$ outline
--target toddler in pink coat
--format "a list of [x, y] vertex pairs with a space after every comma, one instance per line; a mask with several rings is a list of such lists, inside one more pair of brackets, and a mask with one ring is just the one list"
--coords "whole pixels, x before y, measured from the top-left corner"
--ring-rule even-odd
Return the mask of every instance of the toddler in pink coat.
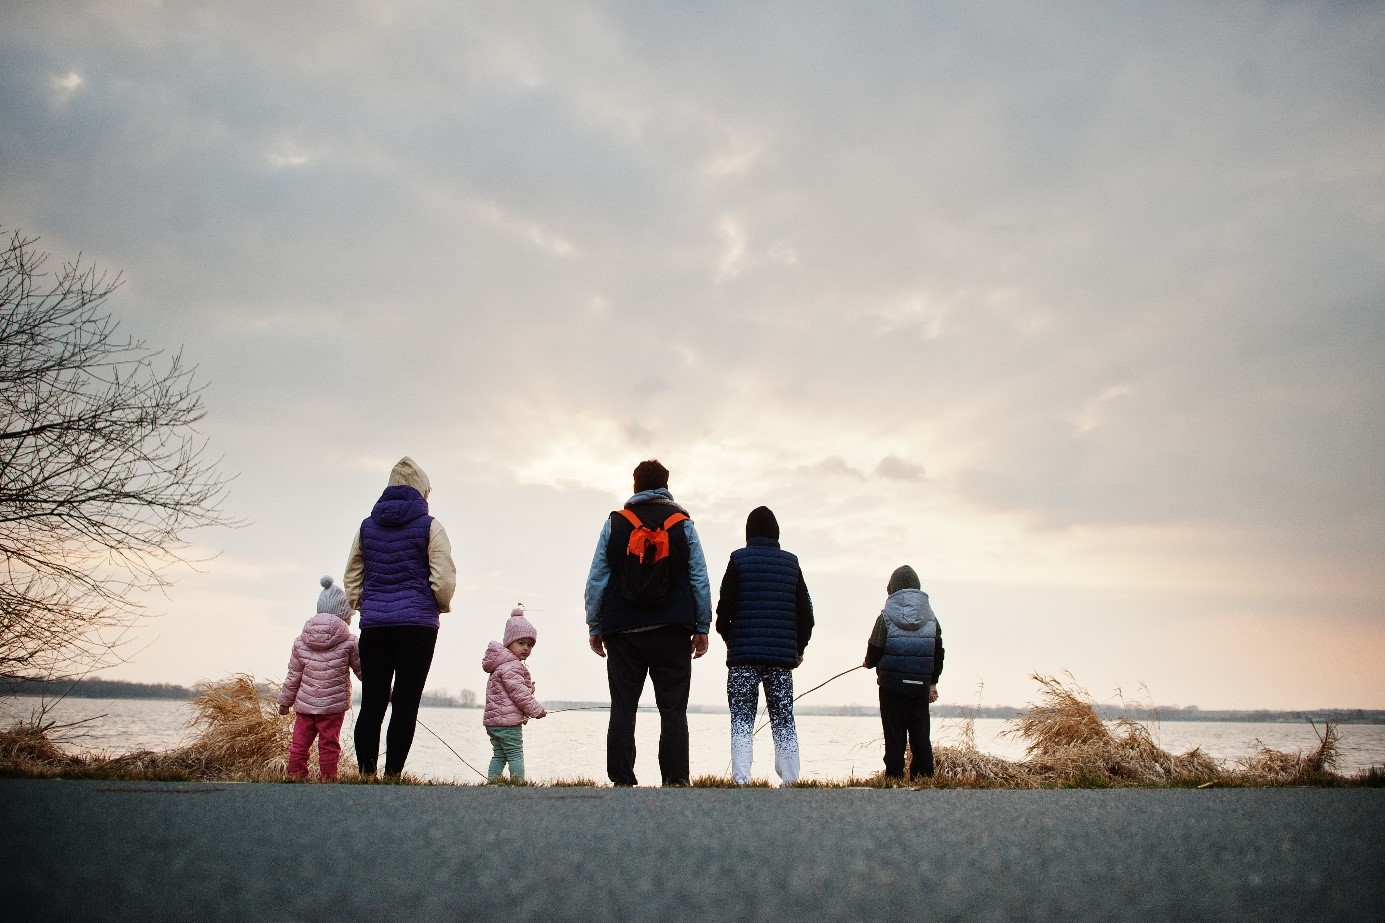
[[325, 576], [319, 581], [323, 589], [319, 596], [316, 615], [308, 620], [292, 648], [287, 674], [278, 698], [279, 714], [288, 714], [291, 705], [296, 715], [286, 772], [291, 779], [307, 778], [308, 757], [314, 738], [318, 738], [320, 776], [323, 781], [336, 781], [340, 754], [339, 736], [345, 714], [351, 703], [350, 672], [361, 678], [361, 665], [357, 638], [348, 630], [353, 612], [341, 587], [334, 585], [332, 576]]
[[524, 763], [522, 741], [522, 726], [530, 718], [544, 718], [547, 712], [534, 696], [535, 686], [525, 662], [536, 643], [536, 631], [526, 617], [523, 606], [513, 609], [505, 627], [502, 643], [490, 641], [482, 661], [482, 667], [490, 676], [487, 685], [483, 723], [493, 746], [493, 757], [489, 766], [488, 781], [497, 783], [508, 763], [511, 781], [524, 781]]

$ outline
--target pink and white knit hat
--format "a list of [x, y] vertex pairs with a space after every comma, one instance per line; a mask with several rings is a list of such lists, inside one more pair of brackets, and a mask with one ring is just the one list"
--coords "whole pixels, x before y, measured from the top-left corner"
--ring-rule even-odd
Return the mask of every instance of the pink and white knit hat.
[[527, 638], [537, 641], [537, 633], [533, 625], [527, 619], [522, 605], [513, 609], [506, 623], [503, 636], [503, 644], [506, 648], [514, 641]]

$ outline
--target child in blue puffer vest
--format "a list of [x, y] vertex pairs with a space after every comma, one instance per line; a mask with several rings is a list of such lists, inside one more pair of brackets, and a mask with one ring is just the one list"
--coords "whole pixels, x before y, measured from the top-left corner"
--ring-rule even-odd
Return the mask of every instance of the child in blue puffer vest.
[[944, 653], [941, 632], [927, 593], [922, 592], [918, 574], [906, 564], [896, 569], [888, 580], [886, 605], [877, 618], [870, 637], [863, 666], [876, 668], [879, 688], [879, 706], [885, 744], [885, 777], [903, 779], [906, 743], [911, 749], [910, 774], [915, 777], [934, 775], [934, 759], [931, 745], [929, 704], [937, 700], [937, 683], [942, 672]]

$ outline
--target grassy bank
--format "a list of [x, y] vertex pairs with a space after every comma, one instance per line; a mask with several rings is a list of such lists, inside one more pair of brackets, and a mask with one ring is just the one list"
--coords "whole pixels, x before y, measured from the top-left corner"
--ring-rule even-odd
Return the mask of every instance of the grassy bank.
[[[1026, 743], [1026, 759], [1013, 762], [978, 750], [967, 721], [959, 745], [935, 747], [936, 776], [907, 783], [876, 776], [798, 783], [803, 788], [1075, 788], [1152, 787], [1377, 786], [1385, 784], [1385, 773], [1378, 768], [1352, 776], [1338, 773], [1337, 726], [1327, 723], [1319, 734], [1319, 745], [1309, 752], [1287, 753], [1262, 746], [1252, 756], [1227, 765], [1196, 749], [1173, 755], [1157, 746], [1146, 726], [1127, 718], [1103, 722], [1090, 696], [1073, 682], [1035, 674], [1040, 694], [1008, 731]], [[0, 777], [75, 778], [126, 780], [284, 782], [293, 718], [278, 715], [274, 699], [243, 674], [202, 688], [193, 701], [196, 738], [190, 745], [166, 751], [141, 750], [115, 756], [70, 753], [53, 741], [56, 726], [41, 713], [0, 732]], [[359, 777], [349, 748], [342, 753], [341, 782], [363, 784], [464, 785], [411, 777], [389, 780]], [[734, 787], [728, 776], [704, 776], [693, 780], [694, 788]], [[545, 783], [554, 787], [603, 785], [585, 777]]]

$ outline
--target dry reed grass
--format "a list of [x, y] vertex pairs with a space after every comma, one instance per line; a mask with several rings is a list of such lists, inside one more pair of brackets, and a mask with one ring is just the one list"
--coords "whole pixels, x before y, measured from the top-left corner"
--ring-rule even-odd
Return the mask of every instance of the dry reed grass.
[[81, 759], [69, 755], [54, 743], [49, 735], [56, 723], [48, 720], [40, 711], [27, 721], [16, 722], [12, 727], [0, 733], [0, 774], [9, 776], [45, 778], [59, 776], [77, 767]]
[[[236, 675], [201, 687], [193, 702], [194, 716], [189, 726], [198, 734], [190, 744], [165, 751], [140, 750], [116, 756], [69, 754], [56, 745], [49, 736], [56, 724], [45, 720], [41, 712], [29, 721], [18, 723], [0, 734], [0, 774], [39, 777], [57, 776], [204, 781], [275, 781], [284, 780], [294, 717], [279, 715], [273, 687], [259, 687], [251, 676]], [[354, 756], [344, 748], [338, 772], [345, 778], [356, 775]], [[317, 750], [315, 746], [309, 764], [310, 777], [317, 777]]]
[[[1379, 771], [1348, 779], [1337, 773], [1339, 733], [1335, 724], [1327, 723], [1314, 750], [1306, 754], [1277, 751], [1261, 745], [1255, 754], [1226, 767], [1197, 748], [1175, 756], [1158, 747], [1146, 726], [1123, 717], [1109, 725], [1100, 719], [1091, 696], [1073, 680], [1035, 674], [1040, 696], [1007, 732], [1025, 740], [1027, 759], [1016, 762], [982, 752], [976, 747], [972, 719], [965, 721], [958, 745], [935, 747], [935, 777], [911, 782], [884, 778], [882, 774], [831, 781], [803, 780], [796, 787], [813, 788], [1038, 788], [1051, 787], [1382, 784]], [[283, 781], [293, 718], [278, 715], [272, 687], [259, 687], [250, 676], [238, 675], [202, 687], [194, 702], [196, 738], [188, 745], [162, 752], [138, 751], [114, 757], [69, 754], [52, 740], [52, 731], [62, 729], [40, 712], [0, 733], [0, 775], [30, 777], [80, 777], [225, 781]], [[364, 779], [357, 774], [349, 748], [342, 753], [341, 779], [382, 784], [439, 784], [407, 774], [401, 779]], [[691, 780], [693, 788], [732, 787], [729, 777], [708, 775]], [[596, 785], [594, 780], [576, 777], [548, 784], [561, 787]], [[316, 775], [316, 747], [310, 772]]]

